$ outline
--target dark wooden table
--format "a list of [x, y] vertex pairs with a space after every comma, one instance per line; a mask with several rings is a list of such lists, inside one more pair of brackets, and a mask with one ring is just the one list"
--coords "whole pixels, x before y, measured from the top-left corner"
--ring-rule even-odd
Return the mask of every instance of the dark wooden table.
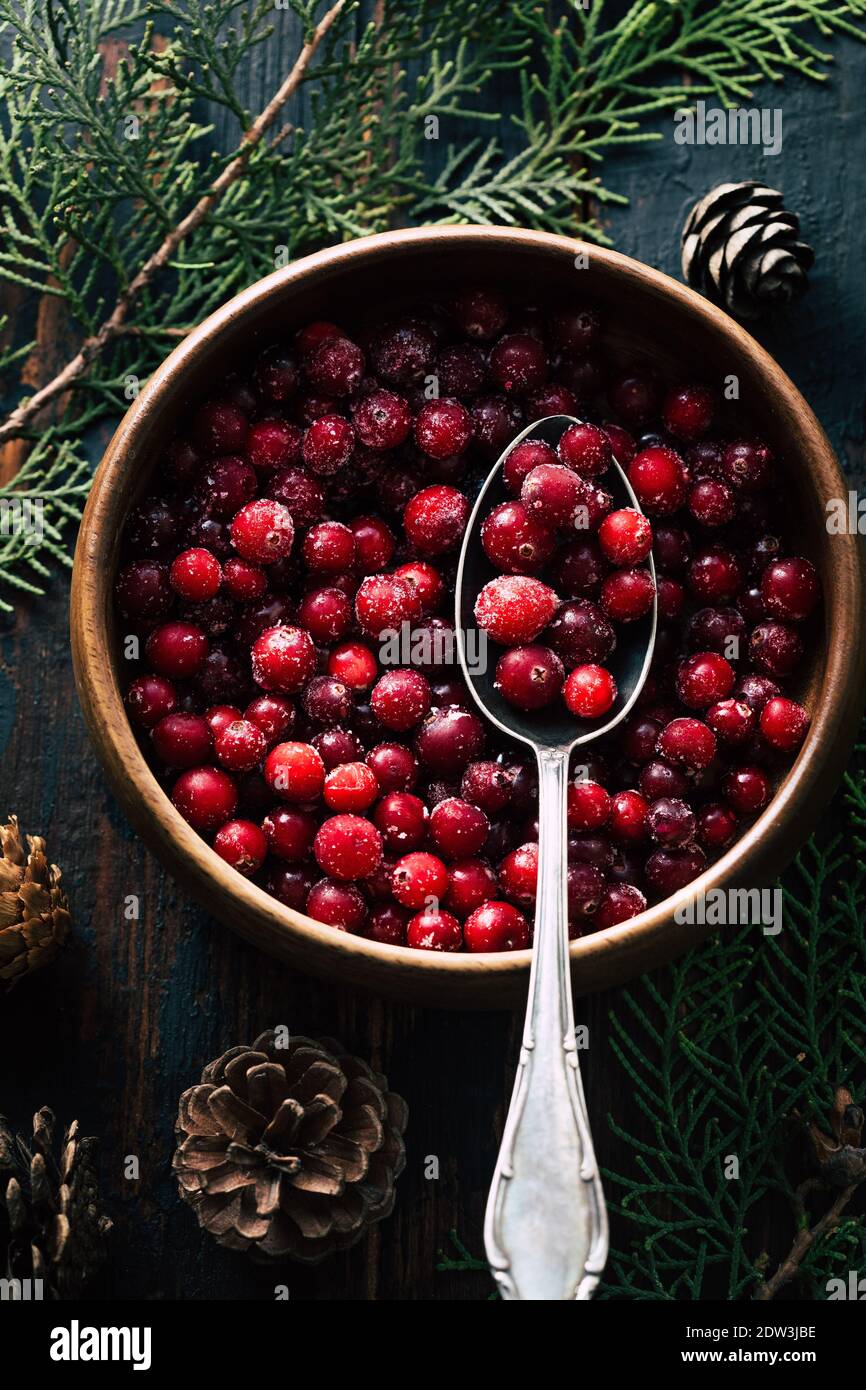
[[[245, 1299], [273, 1297], [274, 1275], [216, 1247], [178, 1198], [170, 1170], [176, 1100], [209, 1059], [272, 1024], [284, 1023], [293, 1031], [335, 1035], [386, 1072], [410, 1105], [408, 1160], [394, 1216], [359, 1247], [312, 1270], [292, 1266], [286, 1276], [294, 1299], [477, 1299], [489, 1292], [487, 1275], [436, 1273], [437, 1252], [453, 1226], [479, 1255], [484, 1202], [513, 1075], [518, 1027], [509, 1014], [420, 1012], [302, 976], [255, 952], [191, 903], [143, 848], [124, 822], [90, 750], [76, 702], [67, 642], [67, 586], [61, 577], [44, 600], [25, 606], [3, 637], [0, 667], [0, 746], [2, 750], [2, 810], [16, 811], [26, 829], [47, 835], [51, 855], [63, 866], [76, 920], [76, 945], [55, 968], [21, 986], [0, 1008], [0, 1109], [21, 1123], [42, 1103], [102, 1137], [101, 1177], [116, 1229], [113, 1257], [98, 1292], [114, 1299]], [[672, 121], [658, 123], [665, 139], [609, 162], [607, 180], [631, 198], [631, 205], [605, 219], [617, 248], [677, 275], [679, 228], [692, 201], [721, 180], [757, 177], [781, 188], [819, 254], [808, 299], [756, 332], [810, 399], [852, 475], [862, 477], [864, 466], [862, 369], [866, 299], [862, 198], [866, 155], [866, 129], [861, 116], [866, 49], [848, 40], [835, 44], [836, 66], [823, 88], [794, 80], [759, 97], [784, 111], [784, 151], [775, 159], [752, 147], [696, 149], [674, 145]], [[605, 995], [579, 1003], [592, 1040], [586, 1068], [589, 1106], [602, 1163], [617, 1166], [622, 1158], [606, 1123], [608, 1111], [633, 1128], [637, 1122], [629, 1084], [605, 1047], [606, 1015], [615, 1000]], [[289, 49], [276, 41], [260, 51], [246, 99], [254, 109], [276, 85]], [[124, 921], [124, 897], [140, 896], [141, 922]], [[139, 1181], [124, 1179], [124, 1160], [134, 1154], [140, 1161]], [[439, 1158], [439, 1179], [424, 1178], [429, 1155]]]

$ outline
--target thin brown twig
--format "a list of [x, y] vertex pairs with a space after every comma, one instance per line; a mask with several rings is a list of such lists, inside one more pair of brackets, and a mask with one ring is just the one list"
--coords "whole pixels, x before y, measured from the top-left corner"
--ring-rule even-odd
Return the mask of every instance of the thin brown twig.
[[16, 436], [27, 422], [57, 396], [69, 388], [112, 340], [125, 331], [125, 321], [140, 293], [171, 260], [181, 243], [199, 227], [226, 191], [243, 172], [253, 151], [273, 124], [285, 104], [299, 86], [316, 51], [346, 5], [347, 0], [337, 0], [319, 22], [302, 48], [286, 79], [244, 134], [237, 153], [191, 210], [167, 235], [156, 251], [150, 256], [119, 297], [112, 312], [95, 333], [84, 340], [78, 352], [53, 379], [14, 409], [0, 427], [0, 442]]
[[[807, 1224], [798, 1230], [788, 1254], [781, 1262], [772, 1277], [760, 1285], [754, 1296], [755, 1301], [769, 1301], [786, 1284], [796, 1277], [803, 1259], [813, 1244], [824, 1236], [832, 1233], [839, 1225], [846, 1207], [861, 1184], [859, 1180], [849, 1185], [841, 1191], [831, 1206], [811, 1228]], [[806, 1192], [816, 1185], [811, 1181], [802, 1185], [797, 1191], [797, 1212], [805, 1218], [806, 1211], [803, 1199]]]

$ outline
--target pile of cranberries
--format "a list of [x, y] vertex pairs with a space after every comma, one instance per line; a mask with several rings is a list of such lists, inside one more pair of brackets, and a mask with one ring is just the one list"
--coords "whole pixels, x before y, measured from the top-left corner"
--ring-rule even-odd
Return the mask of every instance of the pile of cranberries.
[[[620, 626], [645, 614], [655, 598], [646, 558], [655, 557], [659, 627], [654, 663], [636, 711], [575, 772], [569, 791], [568, 903], [573, 936], [619, 923], [692, 880], [768, 802], [779, 762], [794, 755], [808, 729], [808, 714], [782, 691], [806, 650], [803, 627], [819, 602], [818, 579], [809, 561], [788, 553], [774, 527], [774, 462], [769, 447], [717, 419], [722, 404], [705, 385], [666, 388], [649, 369], [613, 370], [604, 358], [601, 319], [589, 308], [510, 305], [496, 288], [478, 286], [358, 332], [320, 320], [266, 350], [191, 414], [159, 463], [155, 488], [129, 518], [116, 594], [125, 648], [141, 658], [126, 695], [128, 713], [176, 807], [224, 860], [289, 906], [331, 926], [383, 942], [434, 950], [502, 951], [529, 945], [538, 871], [535, 771], [515, 746], [494, 738], [474, 709], [450, 643], [456, 556], [476, 488], [491, 464], [527, 423], [553, 413], [580, 416], [554, 452], [534, 439], [512, 448], [504, 472], [511, 500], [486, 517], [482, 541], [499, 574], [478, 597], [477, 622], [501, 648], [496, 677], [505, 697], [527, 710], [562, 699], [577, 718], [600, 718], [617, 697], [606, 666]], [[603, 479], [614, 457], [626, 470], [641, 509], [614, 509]], [[410, 636], [395, 665], [393, 635]]]

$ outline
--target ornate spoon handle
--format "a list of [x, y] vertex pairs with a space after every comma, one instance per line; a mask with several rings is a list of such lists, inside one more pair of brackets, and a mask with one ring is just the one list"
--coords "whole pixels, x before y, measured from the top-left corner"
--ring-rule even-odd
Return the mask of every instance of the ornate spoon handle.
[[591, 1297], [604, 1266], [608, 1248], [607, 1216], [591, 1138], [576, 1049], [568, 953], [566, 878], [566, 830], [567, 752], [539, 751], [540, 797], [538, 891], [532, 966], [520, 1061], [486, 1211], [485, 1240], [487, 1255], [504, 1300], [584, 1301]]

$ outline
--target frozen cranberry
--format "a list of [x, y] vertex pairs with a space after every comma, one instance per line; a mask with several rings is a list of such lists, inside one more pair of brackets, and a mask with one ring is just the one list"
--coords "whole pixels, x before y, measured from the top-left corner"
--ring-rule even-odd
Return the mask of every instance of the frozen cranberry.
[[339, 574], [353, 566], [356, 559], [356, 544], [354, 535], [350, 528], [342, 523], [334, 521], [326, 521], [312, 527], [308, 532], [303, 543], [303, 558], [308, 567], [316, 573]]
[[598, 426], [585, 423], [578, 423], [567, 428], [560, 439], [557, 448], [558, 457], [563, 465], [584, 477], [591, 478], [601, 475], [607, 471], [612, 461], [612, 452], [609, 438], [606, 432]]
[[339, 327], [331, 321], [325, 320], [316, 320], [306, 325], [295, 334], [295, 345], [298, 353], [303, 360], [308, 360], [321, 344], [330, 339], [341, 338], [345, 336]]
[[172, 789], [171, 798], [178, 811], [195, 829], [202, 831], [214, 829], [233, 816], [237, 805], [237, 794], [234, 782], [227, 774], [212, 767], [203, 766], [185, 771], [178, 777]]
[[729, 659], [735, 659], [739, 655], [740, 645], [746, 638], [746, 624], [736, 608], [726, 608], [704, 607], [693, 614], [689, 621], [686, 632], [686, 641], [689, 648], [694, 651], [714, 652]]
[[761, 598], [768, 615], [773, 618], [796, 622], [805, 619], [812, 613], [818, 602], [820, 591], [817, 574], [813, 565], [807, 560], [800, 557], [776, 560], [768, 565], [762, 575], [760, 585]]
[[347, 337], [327, 337], [316, 346], [305, 361], [305, 370], [314, 389], [328, 396], [343, 396], [352, 394], [361, 383], [365, 369], [365, 361], [363, 351]]
[[495, 641], [505, 644], [530, 642], [548, 625], [556, 612], [559, 601], [554, 591], [539, 580], [521, 575], [499, 577], [487, 583], [477, 598], [474, 611], [479, 627]]
[[486, 357], [482, 349], [474, 344], [458, 344], [444, 348], [437, 358], [435, 372], [440, 392], [447, 397], [453, 396], [464, 399], [477, 395], [483, 388], [487, 379]]
[[509, 451], [503, 466], [503, 479], [508, 490], [515, 496], [519, 496], [525, 479], [538, 467], [544, 465], [551, 466], [557, 463], [556, 454], [550, 446], [541, 440], [527, 439], [517, 444]]
[[252, 674], [256, 684], [265, 690], [291, 694], [300, 689], [310, 679], [316, 668], [316, 651], [309, 634], [303, 629], [289, 625], [281, 625], [267, 629], [257, 637], [252, 647]]
[[760, 732], [771, 747], [785, 751], [794, 751], [803, 743], [810, 721], [808, 713], [802, 705], [783, 697], [774, 697], [767, 702], [761, 712], [759, 722]]
[[448, 887], [449, 879], [448, 870], [441, 859], [429, 853], [417, 851], [407, 854], [397, 861], [392, 872], [392, 891], [397, 900], [405, 906], [418, 910], [426, 905], [431, 900], [437, 902], [443, 898]]
[[367, 905], [361, 893], [354, 884], [323, 878], [310, 889], [306, 905], [306, 913], [315, 920], [329, 926], [355, 934], [361, 933], [367, 921], [368, 913]]
[[734, 670], [725, 658], [713, 652], [702, 652], [689, 657], [679, 665], [676, 677], [676, 692], [681, 702], [692, 709], [701, 709], [729, 697], [735, 681]]
[[131, 720], [140, 727], [146, 729], [151, 729], [162, 719], [173, 712], [177, 705], [177, 693], [174, 686], [169, 680], [157, 675], [145, 674], [134, 679], [131, 683], [126, 696], [126, 704]]
[[193, 418], [193, 434], [196, 443], [205, 454], [230, 454], [243, 450], [248, 435], [248, 421], [246, 415], [238, 408], [226, 402], [211, 401], [199, 409]]
[[501, 889], [522, 906], [530, 907], [535, 903], [537, 891], [539, 848], [537, 842], [528, 842], [511, 851], [503, 860], [499, 867], [498, 876]]
[[414, 560], [398, 567], [394, 572], [396, 577], [408, 584], [416, 594], [425, 613], [432, 613], [441, 603], [445, 587], [441, 574], [433, 565], [421, 560]]
[[406, 939], [407, 945], [416, 949], [443, 951], [459, 951], [463, 942], [463, 932], [459, 921], [450, 913], [436, 909], [419, 912], [410, 919], [406, 931]]
[[410, 918], [410, 911], [394, 903], [384, 905], [371, 912], [364, 934], [370, 940], [393, 946], [405, 946], [407, 942], [407, 925]]
[[531, 942], [531, 934], [528, 922], [522, 913], [510, 903], [491, 901], [473, 911], [464, 924], [463, 937], [466, 949], [474, 953], [485, 953], [528, 949]]
[[291, 398], [298, 389], [298, 371], [293, 357], [281, 347], [269, 348], [259, 357], [254, 370], [255, 383], [260, 393], [270, 402], [281, 403]]
[[733, 490], [722, 482], [712, 479], [702, 479], [694, 483], [688, 495], [688, 509], [700, 524], [711, 528], [723, 525], [732, 520], [736, 511], [736, 499]]
[[285, 906], [296, 911], [305, 911], [308, 898], [314, 882], [314, 875], [308, 867], [282, 864], [271, 867], [266, 882], [267, 891]]
[[560, 590], [568, 596], [596, 593], [608, 569], [595, 538], [582, 538], [566, 544], [558, 553], [553, 568], [553, 576]]
[[626, 790], [614, 794], [611, 800], [611, 810], [608, 826], [608, 834], [617, 842], [634, 843], [643, 840], [646, 835], [646, 820], [648, 809], [648, 800], [636, 790]]
[[469, 764], [463, 774], [461, 785], [461, 794], [464, 799], [485, 812], [488, 816], [497, 815], [508, 807], [511, 801], [511, 781], [506, 770], [501, 764], [490, 761], [477, 761]]
[[652, 530], [649, 522], [643, 514], [631, 508], [625, 508], [611, 513], [604, 518], [598, 530], [598, 539], [601, 550], [612, 563], [623, 566], [639, 565], [649, 555], [652, 545]]
[[667, 796], [672, 797], [682, 797], [689, 789], [689, 778], [681, 768], [661, 759], [653, 759], [641, 769], [638, 781], [641, 794], [651, 801]]
[[659, 798], [650, 804], [647, 815], [647, 825], [651, 838], [659, 844], [668, 847], [679, 847], [690, 842], [694, 837], [696, 826], [696, 818], [690, 806], [684, 800], [673, 798]]
[[448, 859], [472, 857], [480, 852], [487, 838], [489, 827], [487, 816], [478, 808], [459, 798], [446, 798], [435, 807], [430, 818], [430, 835], [438, 850]]
[[270, 743], [282, 738], [294, 728], [296, 717], [295, 707], [291, 702], [278, 695], [263, 695], [255, 698], [249, 703], [244, 713], [244, 718], [252, 722], [260, 728]]
[[496, 895], [499, 887], [497, 878], [487, 861], [480, 859], [471, 859], [454, 863], [450, 869], [450, 883], [444, 902], [447, 909], [461, 919], [468, 916], [484, 903]]
[[702, 721], [692, 718], [677, 718], [666, 725], [659, 737], [657, 747], [662, 758], [675, 765], [681, 766], [690, 771], [699, 772], [708, 766], [716, 753], [716, 739], [711, 729]]
[[616, 570], [604, 579], [601, 586], [600, 601], [604, 612], [615, 621], [623, 623], [636, 621], [652, 609], [656, 591], [652, 576], [648, 570], [640, 568]]
[[223, 580], [226, 589], [232, 598], [245, 602], [260, 598], [266, 591], [268, 582], [266, 573], [262, 568], [238, 557], [228, 559], [222, 569]]
[[116, 583], [115, 590], [118, 606], [123, 615], [137, 620], [154, 619], [164, 616], [172, 604], [172, 587], [165, 566], [154, 560], [145, 559], [134, 562], [121, 571]]
[[378, 662], [368, 647], [358, 642], [348, 642], [333, 649], [329, 654], [327, 666], [328, 674], [336, 677], [352, 690], [359, 691], [368, 688], [374, 681], [378, 672]]
[[610, 818], [612, 807], [611, 799], [607, 791], [599, 784], [587, 778], [569, 784], [567, 796], [567, 821], [569, 829], [583, 831], [594, 831], [604, 826]]
[[685, 602], [685, 593], [683, 587], [678, 581], [663, 576], [657, 580], [657, 609], [660, 622], [672, 622], [680, 616]]
[[190, 549], [179, 554], [172, 563], [169, 575], [171, 586], [182, 598], [192, 602], [199, 602], [212, 598], [218, 591], [222, 578], [221, 566], [215, 556], [206, 549]]
[[201, 765], [210, 757], [213, 743], [211, 731], [206, 720], [201, 715], [178, 712], [163, 716], [152, 730], [152, 739], [155, 753], [166, 766], [177, 768], [187, 768]]
[[473, 286], [461, 290], [452, 300], [451, 311], [458, 328], [468, 337], [481, 340], [490, 339], [499, 334], [507, 321], [507, 309], [499, 291], [487, 286]]
[[705, 386], [692, 384], [670, 391], [664, 399], [662, 407], [662, 417], [665, 429], [676, 438], [691, 442], [707, 432], [711, 427], [715, 411], [714, 394]]
[[241, 710], [236, 706], [224, 704], [217, 704], [208, 708], [204, 716], [212, 737], [215, 739], [230, 724], [242, 718]]
[[745, 702], [732, 698], [713, 703], [705, 712], [705, 721], [721, 741], [730, 746], [738, 746], [748, 742], [754, 733], [757, 721], [754, 710]]
[[722, 472], [725, 479], [743, 492], [752, 493], [765, 487], [770, 479], [772, 460], [772, 453], [768, 446], [760, 441], [750, 441], [740, 440], [727, 445], [722, 456]]
[[605, 879], [599, 868], [587, 862], [577, 862], [568, 863], [566, 875], [567, 908], [570, 925], [581, 924], [582, 920], [591, 916], [597, 909], [605, 888]]
[[633, 717], [620, 726], [620, 738], [623, 755], [632, 763], [642, 765], [651, 760], [655, 753], [656, 741], [662, 725], [658, 718], [651, 714], [642, 714]]
[[[216, 459], [210, 463], [200, 479], [199, 489], [207, 509], [219, 518], [231, 518], [255, 496], [257, 484], [254, 470], [242, 459], [230, 456]], [[203, 530], [199, 525], [199, 536]]]
[[307, 527], [320, 520], [325, 506], [325, 494], [322, 485], [301, 467], [289, 466], [274, 476], [269, 485], [269, 492], [272, 497], [286, 507], [297, 527]]
[[344, 763], [357, 761], [364, 757], [364, 747], [354, 730], [332, 726], [320, 730], [311, 739], [312, 745], [320, 755], [327, 771]]
[[404, 732], [415, 726], [429, 711], [431, 703], [431, 693], [429, 683], [422, 674], [410, 670], [386, 672], [377, 682], [371, 694], [371, 702], [374, 713], [383, 726], [399, 732]]
[[737, 558], [731, 550], [721, 545], [711, 545], [700, 551], [692, 560], [687, 571], [687, 581], [692, 591], [699, 600], [709, 604], [723, 604], [733, 598], [741, 586], [743, 577], [742, 570]]
[[385, 794], [376, 806], [373, 815], [373, 821], [380, 833], [386, 849], [404, 854], [419, 848], [426, 837], [429, 815], [426, 805], [420, 798], [406, 791], [392, 791]]
[[437, 460], [444, 460], [460, 454], [466, 449], [472, 434], [471, 414], [458, 401], [448, 398], [431, 400], [423, 405], [415, 420], [414, 431], [415, 441], [423, 453]]
[[436, 485], [417, 492], [404, 509], [403, 523], [408, 540], [422, 555], [429, 556], [441, 554], [460, 544], [469, 514], [469, 504], [464, 494], [455, 488], [444, 485]]
[[281, 419], [267, 419], [256, 423], [251, 426], [247, 443], [247, 454], [254, 467], [266, 472], [271, 472], [299, 462], [301, 454], [301, 431], [297, 426]]
[[564, 668], [558, 656], [548, 648], [537, 644], [512, 648], [499, 658], [496, 668], [495, 687], [509, 703], [522, 710], [537, 710], [549, 705], [557, 698], [562, 687], [564, 678]]
[[781, 693], [780, 689], [777, 684], [765, 676], [752, 674], [742, 677], [735, 688], [734, 694], [735, 698], [748, 704], [756, 714], [760, 713], [767, 701]]
[[753, 630], [749, 643], [749, 654], [753, 663], [761, 671], [775, 677], [786, 677], [799, 665], [804, 653], [803, 641], [796, 629], [784, 623], [774, 621], [762, 623]]
[[315, 837], [313, 848], [316, 859], [323, 871], [331, 877], [340, 880], [354, 880], [363, 878], [374, 871], [382, 860], [382, 840], [378, 831], [372, 823], [361, 816], [349, 814], [338, 814], [323, 822]]
[[375, 774], [382, 792], [407, 790], [414, 786], [418, 775], [418, 763], [411, 751], [402, 744], [394, 743], [382, 743], [370, 750], [366, 757], [366, 761]]
[[550, 313], [548, 321], [552, 343], [561, 351], [580, 358], [590, 352], [597, 346], [601, 331], [601, 323], [597, 312], [586, 308], [571, 307]]
[[364, 396], [353, 409], [353, 422], [358, 437], [367, 448], [385, 451], [397, 448], [408, 438], [412, 427], [412, 413], [405, 398], [387, 389], [377, 389]]
[[379, 375], [395, 385], [408, 386], [418, 382], [432, 371], [436, 352], [436, 338], [428, 326], [418, 320], [408, 320], [389, 324], [376, 335], [371, 347], [372, 366]]
[[285, 800], [303, 803], [312, 801], [320, 795], [324, 784], [325, 768], [321, 756], [311, 745], [301, 742], [286, 742], [279, 744], [268, 753], [264, 765], [264, 777], [269, 787]]
[[602, 894], [594, 919], [594, 925], [599, 931], [611, 927], [633, 918], [645, 910], [647, 906], [646, 898], [636, 886], [627, 883], [609, 885]]
[[217, 854], [243, 875], [248, 876], [256, 872], [262, 865], [267, 853], [267, 841], [261, 829], [250, 820], [231, 820], [222, 825], [215, 836], [213, 847]]
[[355, 612], [358, 623], [364, 632], [377, 638], [387, 631], [399, 631], [404, 622], [414, 623], [422, 616], [420, 600], [415, 592], [407, 583], [393, 575], [373, 575], [365, 578], [359, 587], [355, 599]]
[[308, 631], [316, 643], [327, 643], [337, 641], [346, 634], [352, 624], [353, 610], [350, 600], [341, 590], [334, 588], [323, 588], [310, 591], [302, 600], [298, 609], [298, 622]]
[[523, 412], [517, 402], [498, 395], [478, 396], [472, 407], [473, 438], [478, 449], [485, 458], [496, 458], [520, 429], [523, 422]]
[[219, 762], [232, 772], [242, 772], [251, 770], [261, 762], [265, 755], [267, 747], [267, 741], [265, 735], [259, 727], [251, 721], [244, 719], [236, 719], [214, 734], [214, 749]]
[[389, 527], [377, 517], [357, 517], [349, 525], [354, 537], [356, 562], [365, 575], [384, 569], [391, 561], [395, 548], [395, 539]]
[[721, 802], [712, 802], [705, 805], [700, 811], [697, 818], [697, 837], [703, 847], [709, 851], [718, 851], [727, 847], [733, 840], [739, 827], [739, 818], [732, 808]]
[[145, 647], [145, 655], [149, 664], [157, 674], [174, 679], [186, 679], [196, 675], [203, 666], [209, 650], [209, 640], [198, 627], [182, 622], [169, 622], [157, 628], [149, 635]]
[[647, 884], [661, 898], [667, 897], [685, 887], [705, 869], [707, 860], [703, 851], [696, 843], [685, 847], [659, 849], [648, 858], [644, 871]]
[[654, 528], [654, 538], [653, 551], [656, 565], [663, 573], [680, 574], [685, 570], [690, 558], [691, 546], [689, 535], [684, 529], [668, 524], [663, 524]]
[[554, 534], [531, 516], [521, 501], [500, 504], [489, 513], [482, 525], [481, 532], [482, 545], [490, 562], [511, 574], [529, 574], [537, 571], [552, 553], [555, 543]]
[[544, 381], [548, 372], [547, 354], [542, 343], [531, 335], [515, 333], [501, 338], [491, 351], [489, 362], [490, 375], [495, 384], [508, 393], [524, 393], [540, 386]]
[[431, 710], [415, 736], [414, 745], [419, 759], [429, 773], [445, 777], [455, 777], [462, 774], [469, 762], [478, 757], [484, 747], [484, 728], [479, 718], [470, 711], [454, 707]]
[[663, 445], [657, 445], [646, 448], [636, 455], [629, 466], [628, 478], [641, 506], [652, 516], [668, 516], [680, 508], [686, 500], [688, 483], [686, 470], [682, 459], [674, 450]]
[[722, 791], [728, 803], [738, 812], [743, 815], [752, 815], [763, 809], [770, 799], [771, 789], [769, 778], [764, 770], [756, 766], [739, 766], [728, 772], [722, 781]]
[[351, 693], [343, 683], [332, 676], [323, 675], [313, 677], [306, 686], [303, 693], [302, 701], [305, 714], [312, 724], [328, 726], [338, 726], [350, 722], [354, 709], [354, 701]]
[[607, 396], [613, 410], [631, 426], [639, 428], [647, 424], [656, 413], [658, 408], [658, 387], [652, 375], [635, 372], [627, 372], [616, 379], [608, 388]]
[[313, 816], [302, 810], [286, 807], [280, 807], [270, 812], [261, 824], [270, 851], [282, 860], [292, 863], [305, 860], [310, 854], [317, 828], [316, 822]]
[[290, 512], [280, 503], [267, 499], [258, 499], [246, 504], [234, 517], [231, 529], [232, 543], [242, 558], [257, 564], [270, 564], [290, 553], [294, 536], [294, 525]]
[[571, 470], [559, 464], [541, 464], [532, 469], [522, 484], [520, 499], [528, 514], [544, 527], [555, 528], [568, 526], [583, 495], [578, 476]]
[[611, 709], [618, 695], [616, 683], [608, 670], [596, 664], [588, 663], [574, 668], [569, 674], [563, 687], [563, 697], [570, 712], [576, 717], [584, 719], [598, 719]]
[[180, 519], [175, 511], [165, 500], [158, 498], [148, 498], [131, 513], [126, 527], [125, 538], [129, 551], [136, 556], [157, 556], [166, 552], [175, 544]]
[[354, 445], [355, 433], [351, 423], [341, 416], [330, 414], [321, 416], [310, 424], [303, 438], [302, 453], [304, 465], [315, 475], [329, 477], [339, 472], [349, 461]]

